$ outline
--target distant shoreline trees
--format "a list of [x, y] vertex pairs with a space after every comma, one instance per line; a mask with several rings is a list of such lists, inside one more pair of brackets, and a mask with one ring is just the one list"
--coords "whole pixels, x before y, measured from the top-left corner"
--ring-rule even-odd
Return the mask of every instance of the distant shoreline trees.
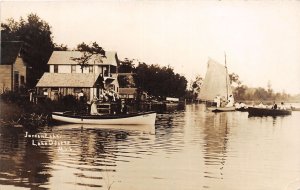
[[242, 82], [239, 78], [239, 77], [240, 76], [235, 73], [233, 73], [229, 75], [231, 84], [235, 84], [233, 86], [233, 93], [236, 100], [237, 101], [287, 101], [292, 99], [291, 95], [284, 92], [280, 93], [276, 92], [275, 93], [271, 86], [271, 82], [269, 80], [267, 85], [267, 89], [261, 87], [251, 88], [246, 85], [242, 84]]

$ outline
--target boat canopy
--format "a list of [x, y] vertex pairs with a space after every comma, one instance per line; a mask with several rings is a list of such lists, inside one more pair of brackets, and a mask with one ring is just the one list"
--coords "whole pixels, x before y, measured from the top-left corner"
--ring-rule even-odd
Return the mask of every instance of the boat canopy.
[[207, 70], [203, 84], [200, 90], [200, 92], [198, 98], [199, 99], [203, 101], [212, 101], [217, 97], [215, 96], [225, 97], [226, 99], [231, 95], [233, 96], [229, 78], [226, 67], [223, 65], [211, 59], [209, 59], [207, 67]]

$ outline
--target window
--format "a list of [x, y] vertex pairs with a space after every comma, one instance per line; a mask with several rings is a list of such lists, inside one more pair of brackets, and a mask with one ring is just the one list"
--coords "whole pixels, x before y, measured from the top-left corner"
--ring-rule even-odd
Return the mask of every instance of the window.
[[58, 65], [54, 65], [54, 73], [58, 73]]
[[19, 86], [19, 72], [18, 71], [14, 71], [14, 90], [17, 90]]
[[93, 66], [89, 66], [89, 73], [93, 73]]
[[20, 76], [20, 81], [21, 85], [24, 85], [25, 83], [25, 77], [24, 76]]
[[71, 65], [71, 73], [76, 73], [76, 65]]

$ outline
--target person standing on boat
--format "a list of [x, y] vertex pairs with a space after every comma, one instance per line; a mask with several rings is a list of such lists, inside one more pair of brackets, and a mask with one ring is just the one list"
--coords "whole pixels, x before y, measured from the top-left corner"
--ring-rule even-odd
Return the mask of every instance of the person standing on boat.
[[218, 94], [214, 99], [214, 106], [219, 107], [220, 107], [220, 100], [221, 102], [220, 97]]
[[226, 107], [233, 107], [234, 105], [234, 100], [232, 95], [230, 95], [228, 99], [228, 103], [227, 103]]

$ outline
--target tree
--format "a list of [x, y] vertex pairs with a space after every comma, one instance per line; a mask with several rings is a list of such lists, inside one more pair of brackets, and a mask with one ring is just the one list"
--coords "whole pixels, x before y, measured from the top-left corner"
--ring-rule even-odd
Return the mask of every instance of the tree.
[[1, 41], [24, 41], [21, 51], [24, 61], [28, 64], [27, 87], [34, 87], [39, 79], [43, 74], [43, 73], [48, 71], [48, 67], [47, 63], [52, 53], [53, 49], [53, 45], [51, 28], [48, 23], [41, 19], [35, 14], [32, 13], [28, 15], [26, 21], [21, 17], [19, 21], [16, 21], [12, 18], [7, 20], [7, 23], [1, 23]]
[[103, 48], [99, 46], [96, 42], [93, 42], [91, 46], [86, 44], [83, 42], [77, 46], [77, 50], [83, 53], [81, 57], [71, 57], [71, 61], [72, 60], [78, 63], [80, 66], [82, 72], [83, 74], [83, 69], [88, 66], [88, 63], [92, 56], [95, 55], [102, 57], [105, 57], [105, 52]]
[[165, 97], [182, 97], [185, 95], [187, 84], [187, 80], [182, 76], [178, 74], [175, 74], [173, 70], [170, 66], [165, 67], [161, 67], [157, 65], [148, 65], [145, 63], [139, 63], [135, 70], [136, 71], [134, 77], [135, 82], [136, 86], [139, 90], [140, 91], [145, 91], [150, 95], [162, 98]]
[[203, 78], [199, 75], [197, 75], [195, 81], [193, 81], [191, 87], [192, 93], [193, 93], [195, 98], [198, 97], [199, 93], [200, 93], [201, 87], [203, 83]]
[[130, 73], [134, 72], [135, 65], [134, 67], [133, 61], [136, 59], [130, 59], [126, 58], [122, 61], [120, 61], [120, 65], [118, 69], [119, 73]]
[[237, 86], [240, 86], [241, 85], [241, 81], [239, 79], [239, 75], [235, 73], [231, 73], [233, 74], [229, 74], [230, 84]]
[[124, 75], [118, 75], [118, 79], [119, 85], [121, 88], [134, 88], [135, 86], [134, 78], [133, 78], [132, 74], [128, 74]]

